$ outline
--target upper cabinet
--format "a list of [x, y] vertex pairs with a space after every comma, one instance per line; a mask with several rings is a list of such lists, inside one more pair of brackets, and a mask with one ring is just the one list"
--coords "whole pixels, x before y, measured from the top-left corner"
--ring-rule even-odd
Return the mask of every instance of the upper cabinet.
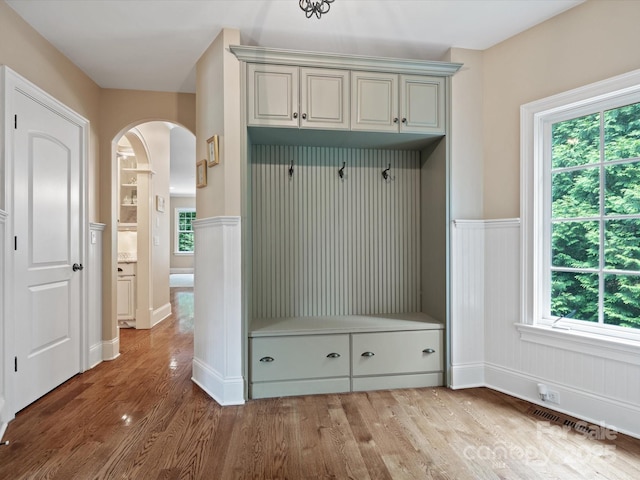
[[352, 72], [351, 130], [410, 133], [444, 134], [444, 99], [444, 79], [440, 77], [430, 77], [411, 75], [401, 75], [373, 72]]
[[315, 68], [302, 68], [280, 65], [248, 64], [247, 100], [248, 104], [248, 125], [310, 128], [323, 129], [349, 129], [349, 71]]
[[[288, 144], [296, 141], [326, 144], [337, 143], [346, 145], [369, 144], [378, 146], [414, 143], [446, 134], [446, 107], [449, 84], [448, 79], [460, 68], [461, 64], [419, 60], [385, 58], [296, 51], [244, 46], [231, 46], [230, 50], [246, 65], [246, 89], [247, 113], [246, 124], [250, 127], [257, 126], [286, 127], [309, 130], [293, 136], [278, 129], [274, 129], [267, 140]], [[321, 130], [334, 131], [333, 135], [324, 135]], [[265, 138], [265, 132], [254, 133], [258, 137]], [[354, 135], [345, 132], [360, 132]]]

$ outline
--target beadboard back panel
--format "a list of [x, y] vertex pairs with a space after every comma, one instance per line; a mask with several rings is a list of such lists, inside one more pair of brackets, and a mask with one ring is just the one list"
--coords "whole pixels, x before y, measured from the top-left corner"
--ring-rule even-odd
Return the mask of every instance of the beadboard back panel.
[[[253, 145], [251, 153], [252, 165], [252, 317], [258, 318], [419, 312], [420, 271], [420, 152], [411, 151], [318, 147]], [[382, 172], [389, 167], [388, 178], [384, 180]], [[338, 174], [344, 164], [343, 177]]]

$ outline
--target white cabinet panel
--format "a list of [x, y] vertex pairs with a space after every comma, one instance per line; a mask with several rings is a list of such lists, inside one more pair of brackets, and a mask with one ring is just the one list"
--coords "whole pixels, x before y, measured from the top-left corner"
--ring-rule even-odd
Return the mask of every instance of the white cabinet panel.
[[248, 108], [248, 125], [279, 126], [289, 126], [294, 127], [298, 126], [299, 71], [298, 67], [256, 64], [249, 64], [247, 68], [248, 74], [247, 96]]
[[404, 133], [444, 133], [444, 79], [436, 77], [410, 76], [405, 75], [400, 77], [401, 88], [400, 93], [400, 102], [401, 112], [400, 131]]
[[350, 78], [349, 72], [344, 70], [322, 69], [303, 68], [300, 70], [301, 76], [300, 102], [301, 106], [300, 126], [304, 128], [333, 129], [349, 129], [349, 82]]
[[313, 335], [311, 336], [299, 336], [256, 338], [251, 338], [251, 376], [252, 382], [260, 382], [278, 380], [287, 380], [349, 376], [349, 335]]
[[351, 130], [359, 130], [393, 132], [398, 132], [398, 75], [384, 73], [362, 72], [352, 72], [351, 85], [352, 90], [351, 99]]
[[357, 334], [352, 335], [352, 372], [354, 376], [398, 374], [438, 371], [442, 369], [442, 350], [443, 341], [442, 330], [432, 330], [428, 331], [388, 332]]

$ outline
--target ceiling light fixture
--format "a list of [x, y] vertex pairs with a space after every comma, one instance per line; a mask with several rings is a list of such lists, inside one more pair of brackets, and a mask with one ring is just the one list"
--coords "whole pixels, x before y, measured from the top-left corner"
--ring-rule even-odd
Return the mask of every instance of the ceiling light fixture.
[[299, 5], [301, 9], [305, 12], [307, 18], [311, 18], [314, 14], [319, 20], [322, 14], [326, 14], [330, 10], [330, 5], [335, 0], [299, 0]]

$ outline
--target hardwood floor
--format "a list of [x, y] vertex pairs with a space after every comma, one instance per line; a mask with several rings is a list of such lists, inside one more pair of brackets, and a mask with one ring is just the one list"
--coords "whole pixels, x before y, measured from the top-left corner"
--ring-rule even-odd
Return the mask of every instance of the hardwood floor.
[[173, 316], [150, 331], [121, 330], [121, 356], [74, 378], [19, 413], [4, 434], [11, 444], [0, 447], [0, 479], [203, 479], [210, 480], [261, 479], [455, 479], [640, 479], [640, 440], [611, 432], [615, 439], [597, 440], [576, 431], [556, 427], [528, 412], [531, 404], [488, 389], [453, 391], [443, 388], [412, 389], [257, 400], [235, 407], [220, 407], [191, 381], [193, 298], [190, 289], [172, 289]]

